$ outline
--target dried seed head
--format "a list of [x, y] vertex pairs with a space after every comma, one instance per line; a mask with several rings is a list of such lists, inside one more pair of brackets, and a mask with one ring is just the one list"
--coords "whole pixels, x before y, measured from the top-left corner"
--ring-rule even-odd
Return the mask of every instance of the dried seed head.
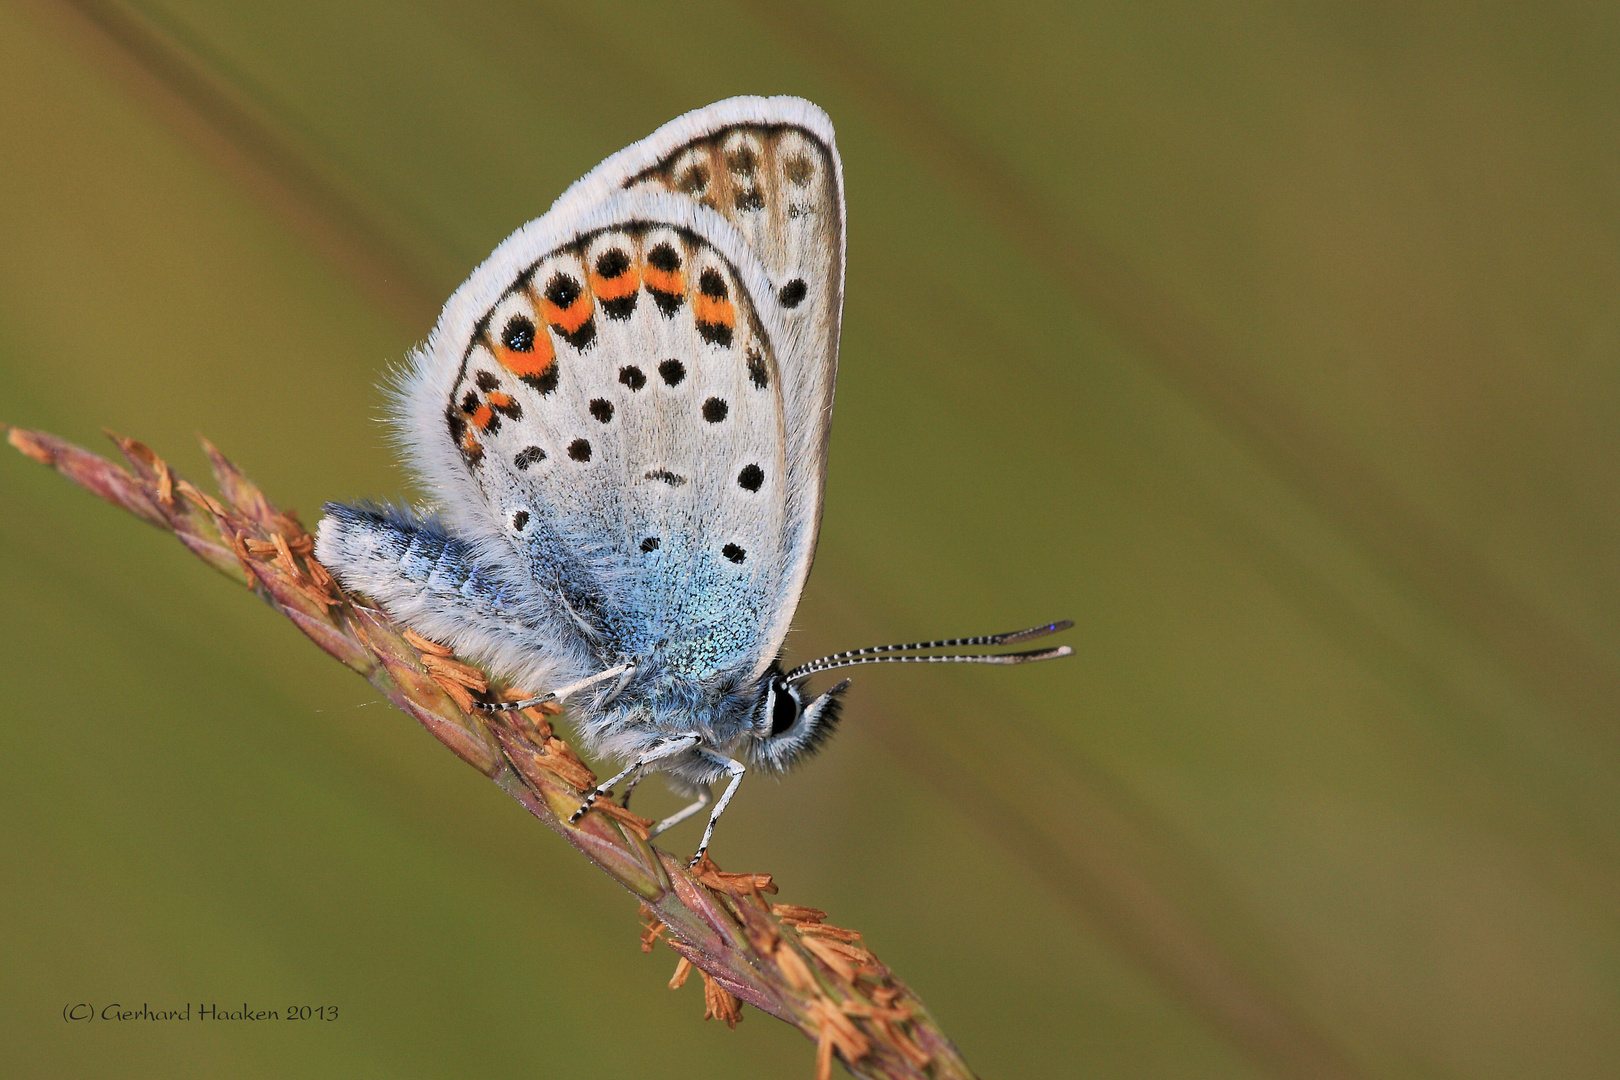
[[704, 981], [705, 999], [704, 1019], [718, 1018], [726, 1022], [733, 1030], [741, 1019], [741, 1002], [737, 997], [726, 990], [709, 974], [699, 969]]
[[448, 647], [425, 638], [413, 630], [405, 628], [402, 637], [421, 653], [443, 657], [450, 657], [454, 651]]

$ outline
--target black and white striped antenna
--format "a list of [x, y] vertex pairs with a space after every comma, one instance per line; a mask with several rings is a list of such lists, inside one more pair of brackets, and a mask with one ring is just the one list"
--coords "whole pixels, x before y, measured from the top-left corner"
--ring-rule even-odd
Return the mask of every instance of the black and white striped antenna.
[[898, 653], [911, 653], [942, 648], [998, 646], [1019, 643], [1068, 630], [1074, 625], [1072, 620], [1061, 620], [1028, 629], [1001, 634], [869, 647], [833, 654], [796, 667], [783, 677], [786, 682], [795, 683], [817, 673], [868, 664], [895, 663], [974, 663], [1006, 665], [1028, 663], [1072, 655], [1073, 649], [1067, 645], [1049, 649], [1012, 653], [921, 655], [890, 655]]

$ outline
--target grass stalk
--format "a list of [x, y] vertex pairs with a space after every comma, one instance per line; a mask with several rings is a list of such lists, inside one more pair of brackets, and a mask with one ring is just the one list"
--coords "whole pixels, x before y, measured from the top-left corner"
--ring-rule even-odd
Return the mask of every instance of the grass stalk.
[[826, 923], [826, 913], [812, 907], [771, 902], [778, 889], [769, 873], [726, 873], [707, 858], [695, 868], [648, 842], [649, 821], [603, 798], [574, 826], [567, 822], [597, 778], [551, 727], [554, 704], [510, 714], [475, 711], [474, 702], [528, 698], [530, 688], [499, 686], [483, 672], [344, 591], [313, 555], [313, 540], [295, 516], [280, 512], [253, 483], [207, 441], [203, 443], [219, 490], [216, 496], [201, 491], [140, 442], [110, 434], [127, 468], [44, 432], [0, 425], [15, 449], [175, 537], [204, 562], [259, 595], [327, 653], [362, 676], [466, 763], [477, 769], [640, 901], [643, 951], [651, 952], [660, 940], [680, 956], [671, 987], [678, 988], [695, 968], [704, 981], [705, 1014], [736, 1027], [744, 1003], [791, 1024], [816, 1043], [816, 1077], [826, 1080], [835, 1059], [855, 1076], [877, 1080], [966, 1080], [974, 1074], [920, 1001], [863, 943], [859, 933]]

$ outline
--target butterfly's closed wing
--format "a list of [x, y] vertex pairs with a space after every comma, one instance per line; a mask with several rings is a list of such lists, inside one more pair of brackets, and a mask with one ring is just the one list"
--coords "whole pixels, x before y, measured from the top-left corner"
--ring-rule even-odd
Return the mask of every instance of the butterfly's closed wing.
[[[419, 472], [437, 488], [450, 531], [476, 546], [483, 561], [541, 587], [554, 608], [527, 650], [556, 655], [556, 665], [524, 656], [523, 677], [567, 680], [611, 658], [657, 655], [690, 678], [731, 670], [744, 679], [759, 676], [780, 648], [812, 558], [822, 493], [842, 291], [843, 215], [840, 170], [826, 117], [804, 101], [754, 98], [726, 101], [678, 120], [608, 160], [564, 194], [547, 214], [511, 236], [450, 300], [432, 338], [404, 379], [402, 433]], [[499, 665], [513, 650], [462, 642]]]

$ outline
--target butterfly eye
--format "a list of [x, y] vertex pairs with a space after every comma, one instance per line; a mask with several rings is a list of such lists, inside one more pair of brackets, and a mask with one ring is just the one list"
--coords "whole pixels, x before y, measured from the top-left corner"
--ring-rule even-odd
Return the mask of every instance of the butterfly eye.
[[798, 720], [800, 713], [800, 705], [794, 691], [781, 682], [772, 687], [771, 722], [771, 736], [778, 736], [789, 730]]
[[755, 738], [749, 743], [746, 751], [756, 765], [772, 773], [783, 774], [797, 761], [816, 752], [831, 735], [839, 720], [840, 698], [850, 684], [846, 679], [819, 696], [807, 701], [802, 691], [778, 672], [768, 680], [754, 725]]

